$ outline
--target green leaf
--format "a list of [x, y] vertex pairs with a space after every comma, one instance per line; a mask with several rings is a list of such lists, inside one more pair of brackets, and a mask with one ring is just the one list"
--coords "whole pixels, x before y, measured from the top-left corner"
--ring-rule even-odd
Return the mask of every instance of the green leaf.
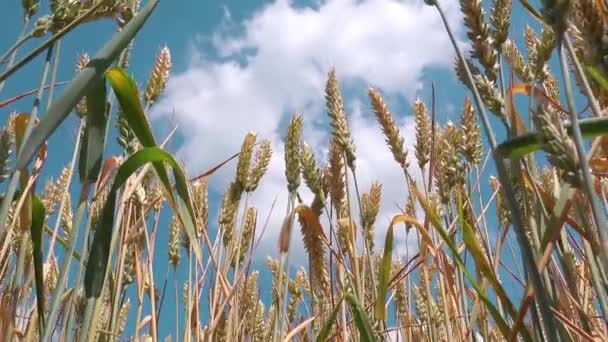
[[341, 306], [344, 299], [343, 295], [336, 304], [331, 314], [327, 320], [323, 325], [315, 341], [318, 342], [323, 342], [327, 341], [328, 338], [331, 331], [331, 329], [334, 324], [336, 320], [336, 318]]
[[46, 114], [27, 140], [20, 154], [16, 164], [16, 169], [22, 169], [29, 164], [34, 155], [40, 146], [48, 139], [61, 123], [65, 120], [72, 110], [84, 95], [88, 93], [98, 81], [102, 79], [105, 71], [126, 47], [141, 28], [157, 4], [159, 0], [150, 0], [146, 6], [119, 32], [115, 34], [111, 40], [101, 49], [94, 56], [89, 63], [70, 83], [60, 96], [51, 105]]
[[[133, 154], [122, 164], [118, 170], [104, 206], [99, 223], [94, 235], [85, 275], [85, 291], [88, 298], [100, 296], [105, 278], [105, 273], [109, 255], [116, 205], [117, 192], [124, 184], [130, 176], [147, 163], [166, 163], [171, 166], [176, 183], [176, 191], [178, 196], [177, 205], [178, 214], [184, 218], [186, 232], [191, 241], [198, 241], [193, 220], [184, 203], [190, 203], [186, 179], [182, 169], [175, 159], [167, 152], [158, 147], [146, 147]], [[166, 192], [172, 193], [172, 185], [163, 183]]]
[[44, 288], [42, 246], [43, 229], [46, 214], [44, 205], [38, 196], [34, 196], [32, 206], [31, 234], [34, 268], [34, 274], [35, 278], [38, 314], [39, 331], [43, 331], [45, 323], [44, 310], [45, 297], [44, 294]]
[[[439, 218], [430, 206], [424, 196], [416, 189], [414, 189], [420, 204], [423, 208], [427, 217], [451, 252], [454, 260], [471, 284], [479, 297], [486, 306], [504, 337], [509, 338], [510, 329], [504, 319], [500, 314], [496, 307], [490, 300], [482, 287], [477, 282], [466, 267], [450, 237], [444, 229]], [[531, 341], [531, 340], [532, 339], [525, 339]]]
[[[500, 156], [507, 158], [518, 158], [541, 149], [543, 144], [543, 142], [540, 136], [537, 132], [531, 132], [508, 140], [497, 146], [497, 151]], [[608, 134], [608, 117], [594, 117], [580, 120], [580, 127], [583, 137], [588, 138], [592, 138]], [[564, 125], [567, 131], [569, 136], [572, 136], [572, 125], [568, 123]]]
[[360, 341], [369, 342], [376, 341], [373, 331], [372, 326], [369, 320], [368, 316], [363, 307], [355, 295], [350, 292], [346, 294], [346, 299], [350, 306], [353, 316], [355, 324], [359, 330], [360, 336]]
[[106, 88], [104, 79], [99, 79], [93, 86], [91, 90], [87, 95], [87, 112], [84, 136], [79, 155], [79, 166], [80, 180], [82, 184], [90, 184], [95, 182], [98, 178], [101, 167], [105, 142], [108, 113], [108, 106], [106, 100]]
[[472, 228], [464, 218], [465, 217], [464, 210], [461, 198], [459, 196], [458, 201], [458, 209], [461, 227], [463, 232], [463, 239], [466, 247], [473, 257], [476, 265], [480, 269], [482, 273], [488, 280], [494, 289], [498, 297], [509, 314], [513, 318], [517, 316], [517, 312], [511, 301], [510, 301], [506, 292], [498, 280], [493, 269], [485, 255], [478, 239]]
[[[117, 98], [124, 116], [133, 132], [143, 147], [153, 147], [157, 146], [150, 126], [141, 104], [139, 90], [134, 80], [121, 68], [115, 67], [107, 71], [106, 77], [110, 83]], [[167, 173], [162, 162], [152, 162], [158, 177], [165, 188], [167, 196], [171, 205], [178, 215], [183, 224], [198, 260], [202, 260], [202, 254], [198, 238], [197, 239], [194, 218], [194, 211], [191, 203], [185, 178], [183, 186], [176, 189], [181, 198], [175, 198], [172, 193]]]
[[605, 90], [608, 90], [608, 78], [597, 67], [591, 65], [587, 65], [586, 67], [587, 71], [598, 84], [602, 86]]
[[387, 231], [385, 241], [383, 258], [381, 264], [375, 307], [375, 318], [378, 320], [386, 320], [387, 315], [385, 302], [388, 289], [388, 285], [390, 278], [390, 274], [392, 262], [393, 244], [393, 225], [391, 224]]
[[106, 73], [106, 77], [111, 84], [123, 112], [128, 122], [129, 126], [140, 142], [145, 147], [157, 146], [150, 126], [143, 109], [140, 99], [140, 94], [136, 83], [121, 67], [112, 67]]

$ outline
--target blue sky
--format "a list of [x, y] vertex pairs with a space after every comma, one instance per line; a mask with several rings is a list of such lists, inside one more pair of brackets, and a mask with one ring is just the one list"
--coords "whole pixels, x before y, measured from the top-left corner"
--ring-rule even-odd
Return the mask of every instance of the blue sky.
[[[389, 218], [396, 213], [395, 203], [404, 204], [406, 196], [402, 175], [386, 146], [369, 106], [366, 87], [372, 86], [381, 90], [398, 121], [408, 146], [414, 143], [414, 130], [411, 105], [418, 95], [430, 106], [430, 84], [435, 82], [438, 118], [442, 123], [449, 119], [457, 122], [466, 92], [452, 73], [453, 51], [436, 12], [418, 0], [247, 1], [165, 1], [161, 2], [136, 39], [129, 71], [140, 84], [145, 84], [157, 51], [163, 45], [170, 47], [173, 63], [172, 76], [164, 96], [150, 114], [158, 140], [163, 140], [173, 112], [179, 127], [179, 134], [170, 147], [184, 162], [191, 175], [201, 172], [238, 151], [246, 131], [253, 130], [273, 144], [274, 154], [270, 168], [252, 202], [259, 208], [259, 223], [269, 219], [268, 228], [259, 248], [255, 265], [261, 267], [265, 255], [276, 255], [276, 239], [285, 208], [287, 194], [284, 181], [282, 140], [286, 123], [294, 112], [303, 113], [305, 122], [304, 139], [315, 149], [319, 161], [324, 156], [328, 135], [328, 122], [324, 111], [323, 90], [326, 74], [331, 66], [335, 67], [343, 89], [358, 154], [358, 172], [361, 188], [366, 190], [375, 179], [383, 183], [383, 203], [376, 234], [380, 247]], [[80, 52], [94, 53], [115, 32], [115, 25], [109, 19], [80, 27], [62, 41], [57, 81], [73, 78], [75, 62]], [[69, 118], [51, 139], [45, 175], [56, 174], [69, 160], [77, 128], [75, 118]], [[39, 83], [42, 57], [32, 63], [9, 80], [0, 94], [0, 100], [32, 89]], [[1, 23], [0, 51], [10, 46], [22, 26], [22, 13], [17, 1], [4, 8]], [[210, 178], [212, 209], [217, 208], [217, 196], [223, 192], [234, 173], [234, 163]], [[174, 306], [170, 281], [169, 296], [165, 301], [166, 320], [161, 320], [160, 337], [172, 332]], [[457, 1], [443, 1], [448, 16], [459, 37], [464, 38]], [[155, 257], [156, 284], [161, 284], [168, 265], [162, 247]], [[11, 110], [30, 111], [33, 98], [29, 97], [0, 110], [6, 116]], [[306, 263], [298, 232], [294, 237], [294, 267]], [[524, 13], [517, 8], [514, 16], [519, 36]], [[167, 231], [161, 229], [157, 243], [159, 247], [167, 243]], [[268, 276], [262, 274], [262, 291], [271, 287]], [[397, 238], [403, 251], [406, 236], [398, 231]], [[41, 42], [37, 39], [20, 50], [27, 51]], [[109, 153], [116, 153], [119, 149], [112, 138]], [[269, 207], [277, 195], [279, 201], [272, 214]], [[178, 274], [183, 280], [186, 268], [182, 264]], [[167, 214], [160, 227], [167, 227]], [[47, 2], [42, 2], [43, 12], [47, 11]], [[412, 168], [416, 164], [411, 150]], [[210, 222], [215, 222], [215, 209]]]

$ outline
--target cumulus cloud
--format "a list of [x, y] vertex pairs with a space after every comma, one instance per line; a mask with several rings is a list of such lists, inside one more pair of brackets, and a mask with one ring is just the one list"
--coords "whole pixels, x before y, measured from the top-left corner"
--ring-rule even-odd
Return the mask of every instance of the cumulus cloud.
[[[379, 226], [384, 226], [396, 211], [395, 204], [403, 205], [406, 198], [405, 183], [401, 172], [387, 148], [370, 109], [365, 87], [372, 86], [381, 90], [391, 104], [398, 101], [410, 103], [416, 92], [420, 90], [424, 73], [429, 70], [450, 68], [453, 58], [448, 38], [435, 10], [419, 0], [327, 0], [310, 7], [297, 6], [288, 0], [277, 0], [259, 9], [243, 22], [234, 22], [227, 10], [224, 21], [213, 34], [206, 36], [215, 50], [209, 53], [194, 43], [189, 66], [182, 72], [172, 76], [163, 99], [156, 107], [152, 117], [164, 121], [170, 114], [175, 116], [184, 139], [179, 151], [191, 174], [202, 171], [231, 155], [238, 150], [247, 131], [252, 130], [273, 143], [274, 154], [270, 168], [252, 202], [260, 209], [259, 217], [265, 219], [275, 198], [279, 196], [268, 225], [264, 245], [275, 247], [276, 235], [285, 212], [286, 194], [282, 142], [286, 123], [294, 112], [303, 113], [306, 124], [304, 138], [322, 157], [327, 144], [328, 125], [324, 110], [324, 86], [329, 67], [335, 67], [348, 105], [349, 120], [357, 148], [358, 175], [362, 192], [376, 179], [384, 183], [383, 198]], [[413, 120], [407, 114], [411, 110], [402, 106], [393, 108], [408, 145], [413, 145]], [[219, 192], [224, 190], [234, 173], [233, 167], [227, 167], [212, 177], [212, 187]], [[454, 27], [458, 28], [459, 14], [456, 1], [445, 1], [445, 10]], [[377, 237], [383, 236], [384, 231], [377, 231]]]

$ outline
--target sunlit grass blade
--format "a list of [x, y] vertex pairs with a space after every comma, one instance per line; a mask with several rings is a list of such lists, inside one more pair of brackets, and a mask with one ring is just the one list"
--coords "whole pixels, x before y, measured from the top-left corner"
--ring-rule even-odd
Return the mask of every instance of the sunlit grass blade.
[[[541, 149], [543, 144], [539, 134], [535, 132], [531, 132], [508, 140], [497, 146], [497, 152], [502, 156], [506, 158], [518, 158]], [[580, 120], [580, 126], [583, 138], [592, 138], [608, 134], [608, 117], [594, 117]], [[569, 135], [572, 135], [572, 127], [570, 123], [564, 125]]]
[[39, 331], [43, 331], [45, 323], [44, 310], [45, 297], [44, 294], [43, 262], [42, 249], [43, 245], [42, 241], [43, 235], [43, 228], [45, 220], [45, 208], [38, 196], [34, 196], [33, 200], [32, 211], [31, 228], [30, 228], [32, 243], [32, 248], [34, 267], [34, 272], [36, 288], [36, 296], [38, 312], [38, 317]]
[[595, 81], [599, 84], [606, 90], [608, 90], [608, 79], [606, 75], [598, 68], [594, 66], [590, 65], [586, 66], [587, 71]]
[[[492, 316], [496, 323], [498, 328], [505, 338], [509, 338], [510, 329], [503, 317], [500, 314], [495, 305], [491, 302], [483, 288], [478, 283], [466, 267], [460, 256], [456, 247], [453, 243], [450, 237], [444, 229], [439, 218], [430, 206], [422, 193], [416, 189], [414, 189], [417, 197], [427, 217], [451, 252], [453, 256], [453, 259], [472, 285], [480, 299], [481, 299]], [[533, 341], [526, 330], [523, 337], [527, 341]]]
[[473, 257], [475, 261], [476, 266], [480, 269], [482, 273], [489, 281], [504, 307], [506, 309], [510, 316], [515, 317], [517, 314], [516, 310], [511, 301], [510, 301], [506, 292], [500, 283], [481, 246], [481, 243], [475, 234], [473, 229], [465, 219], [465, 215], [462, 200], [459, 196], [458, 211], [465, 245]]
[[360, 341], [369, 342], [376, 341], [370, 321], [368, 316], [364, 308], [354, 294], [349, 292], [345, 296], [345, 297], [351, 308], [351, 309], [355, 324], [360, 334]]
[[392, 222], [387, 231], [385, 241], [383, 257], [381, 263], [375, 308], [375, 318], [378, 320], [386, 320], [387, 316], [386, 309], [386, 304], [385, 304], [392, 263], [393, 243], [393, 226]]
[[344, 299], [343, 295], [336, 303], [334, 308], [331, 314], [327, 319], [323, 325], [315, 341], [318, 342], [325, 342], [328, 338], [332, 327], [335, 323], [337, 315], [340, 310], [342, 303]]
[[125, 70], [119, 67], [112, 67], [106, 73], [106, 77], [110, 83], [129, 124], [129, 127], [144, 147], [149, 147], [156, 146], [156, 142], [153, 135], [152, 130], [146, 117], [141, 101], [140, 92], [135, 81], [127, 74]]
[[[148, 163], [167, 163], [173, 170], [173, 174], [176, 182], [177, 202], [177, 209], [179, 214], [184, 217], [184, 223], [190, 225], [189, 229], [194, 231], [193, 218], [189, 213], [184, 203], [190, 203], [186, 179], [182, 169], [176, 160], [167, 152], [158, 147], [147, 147], [138, 151], [128, 158], [120, 167], [117, 173], [102, 212], [99, 225], [96, 230], [91, 247], [91, 250], [85, 276], [85, 290], [88, 298], [94, 297], [98, 298], [102, 291], [109, 254], [116, 203], [117, 193], [127, 180], [134, 173], [141, 167]], [[170, 184], [163, 184], [167, 193], [172, 192]]]
[[[105, 81], [103, 78], [96, 81], [90, 91], [86, 94], [87, 110], [86, 124], [83, 138], [79, 152], [79, 172], [81, 185], [76, 214], [72, 220], [72, 228], [68, 234], [68, 248], [59, 271], [58, 283], [55, 289], [51, 303], [48, 320], [49, 326], [44, 332], [44, 340], [50, 338], [60, 310], [61, 295], [65, 288], [66, 278], [70, 268], [72, 253], [75, 249], [81, 224], [86, 212], [91, 185], [95, 183], [100, 173], [105, 142], [107, 123], [107, 113], [106, 90]], [[85, 229], [88, 233], [88, 224]]]
[[[131, 129], [141, 144], [145, 147], [153, 147], [157, 146], [149, 123], [143, 110], [140, 98], [140, 93], [134, 80], [121, 68], [116, 67], [109, 70], [106, 75], [114, 91]], [[154, 168], [160, 180], [164, 185], [170, 203], [179, 215], [197, 257], [200, 261], [202, 257], [199, 241], [196, 234], [195, 225], [193, 220], [194, 214], [187, 187], [185, 183], [182, 189], [178, 187], [177, 191], [181, 198], [175, 198], [171, 190], [166, 170], [161, 162], [153, 163]]]
[[17, 169], [21, 169], [30, 162], [35, 152], [52, 134], [56, 129], [66, 118], [82, 97], [94, 86], [96, 81], [100, 80], [103, 76], [105, 71], [114, 61], [129, 43], [141, 28], [157, 4], [159, 0], [150, 0], [146, 6], [119, 32], [100, 50], [96, 54], [89, 63], [70, 83], [61, 95], [53, 103], [43, 118], [27, 140], [18, 158], [16, 165]]

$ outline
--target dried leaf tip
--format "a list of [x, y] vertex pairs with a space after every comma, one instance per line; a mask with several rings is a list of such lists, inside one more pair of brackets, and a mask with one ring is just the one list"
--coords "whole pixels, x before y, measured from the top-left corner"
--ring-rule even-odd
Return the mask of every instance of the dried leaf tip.
[[172, 65], [171, 60], [171, 56], [169, 48], [165, 46], [160, 49], [157, 55], [155, 64], [150, 76], [145, 92], [144, 97], [149, 105], [153, 104], [163, 92], [167, 83]]
[[372, 88], [369, 88], [368, 92], [371, 102], [373, 110], [385, 136], [386, 143], [388, 144], [394, 158], [403, 168], [407, 168], [410, 164], [407, 160], [407, 151], [404, 146], [404, 138], [401, 136], [400, 131], [392, 116], [386, 104], [378, 91]]

